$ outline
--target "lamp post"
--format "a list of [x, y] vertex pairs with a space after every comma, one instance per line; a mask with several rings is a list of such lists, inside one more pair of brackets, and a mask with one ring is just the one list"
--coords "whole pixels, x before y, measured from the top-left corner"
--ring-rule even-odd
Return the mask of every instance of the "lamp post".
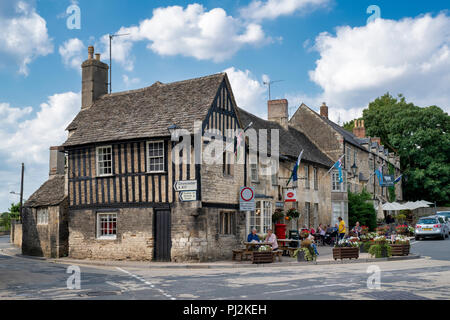
[[352, 172], [355, 177], [357, 172], [358, 167], [357, 166], [355, 162], [351, 167]]

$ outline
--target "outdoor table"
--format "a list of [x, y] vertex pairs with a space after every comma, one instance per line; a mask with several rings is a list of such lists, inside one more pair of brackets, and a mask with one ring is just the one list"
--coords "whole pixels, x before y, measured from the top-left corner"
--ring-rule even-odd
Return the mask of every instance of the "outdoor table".
[[246, 249], [248, 252], [250, 248], [253, 247], [265, 245], [270, 245], [271, 247], [271, 243], [265, 242], [244, 242], [245, 247], [246, 245]]
[[[298, 242], [299, 244], [298, 246], [300, 247], [301, 240], [293, 239], [279, 239], [277, 240], [278, 242], [280, 247], [286, 247], [285, 244], [285, 243], [290, 242]], [[287, 250], [285, 249], [286, 250], [282, 250], [287, 252], [285, 252], [283, 252], [283, 255], [287, 255], [288, 254], [287, 251], [288, 251], [289, 251], [289, 247]], [[289, 254], [290, 256], [290, 253]]]

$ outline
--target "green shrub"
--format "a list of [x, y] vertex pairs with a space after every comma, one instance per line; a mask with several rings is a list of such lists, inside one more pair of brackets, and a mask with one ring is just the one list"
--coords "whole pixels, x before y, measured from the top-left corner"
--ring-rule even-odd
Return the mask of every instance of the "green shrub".
[[[371, 246], [370, 247], [368, 251], [371, 256], [377, 258], [390, 257], [391, 255], [391, 248], [389, 245], [385, 244], [375, 244]], [[385, 250], [387, 255], [385, 256], [383, 256], [383, 251]]]

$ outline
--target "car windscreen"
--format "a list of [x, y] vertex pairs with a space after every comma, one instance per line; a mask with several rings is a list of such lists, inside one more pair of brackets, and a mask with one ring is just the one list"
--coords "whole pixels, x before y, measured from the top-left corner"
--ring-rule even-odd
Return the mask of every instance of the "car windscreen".
[[438, 215], [441, 216], [450, 217], [450, 212], [438, 212]]
[[429, 219], [420, 219], [418, 223], [419, 224], [433, 224], [437, 223], [437, 220], [432, 218], [427, 218]]

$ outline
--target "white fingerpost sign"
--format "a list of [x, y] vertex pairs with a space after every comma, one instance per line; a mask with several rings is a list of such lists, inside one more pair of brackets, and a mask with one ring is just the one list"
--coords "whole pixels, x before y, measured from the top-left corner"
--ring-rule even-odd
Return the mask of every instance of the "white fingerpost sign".
[[197, 200], [197, 192], [195, 191], [182, 191], [184, 192], [180, 192], [179, 197], [180, 201], [184, 202], [195, 201]]
[[196, 191], [197, 189], [197, 180], [186, 180], [184, 181], [176, 181], [174, 184], [174, 189], [176, 192], [187, 191]]
[[254, 188], [248, 187], [241, 187], [240, 192], [240, 211], [253, 211], [256, 209], [255, 198], [255, 193]]

